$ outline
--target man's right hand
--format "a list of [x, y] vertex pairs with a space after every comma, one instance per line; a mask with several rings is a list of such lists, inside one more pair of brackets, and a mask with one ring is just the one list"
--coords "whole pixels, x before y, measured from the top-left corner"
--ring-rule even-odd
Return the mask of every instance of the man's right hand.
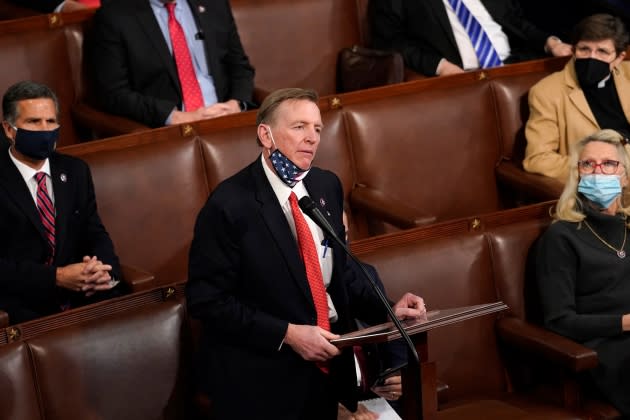
[[445, 59], [442, 59], [439, 63], [436, 72], [437, 76], [444, 76], [456, 74], [464, 73], [464, 70], [460, 67], [456, 65]]
[[328, 360], [337, 355], [340, 354], [340, 350], [328, 341], [339, 338], [339, 336], [316, 326], [289, 324], [287, 330], [284, 343], [287, 344], [304, 359], [309, 361], [322, 362]]
[[56, 285], [74, 291], [83, 291], [89, 293], [94, 291], [107, 290], [112, 288], [114, 284], [110, 283], [111, 277], [109, 273], [112, 268], [110, 264], [104, 264], [94, 256], [93, 257], [85, 256], [82, 262], [68, 265], [63, 267], [56, 268]]

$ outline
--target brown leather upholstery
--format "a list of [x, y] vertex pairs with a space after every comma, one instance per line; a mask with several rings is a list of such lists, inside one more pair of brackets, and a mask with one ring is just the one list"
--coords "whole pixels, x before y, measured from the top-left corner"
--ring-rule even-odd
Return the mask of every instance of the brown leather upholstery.
[[541, 315], [534, 283], [534, 273], [535, 261], [530, 254], [533, 244], [548, 225], [549, 220], [539, 219], [494, 229], [488, 236], [489, 243], [492, 250], [495, 281], [498, 297], [511, 308], [498, 323], [498, 334], [505, 344], [506, 363], [512, 367], [512, 386], [519, 389], [540, 387], [540, 383], [549, 383], [556, 391], [554, 396], [556, 401], [568, 408], [582, 408], [594, 418], [616, 418], [620, 414], [608, 404], [592, 399], [581, 390], [579, 373], [595, 367], [597, 363], [597, 356], [594, 351], [570, 340], [549, 331], [541, 327]]
[[[513, 205], [512, 190], [497, 184], [495, 169], [501, 160], [502, 128], [517, 131], [522, 117], [509, 102], [510, 98], [520, 98], [525, 87], [544, 74], [544, 67], [533, 76], [522, 76], [522, 71], [510, 76], [501, 73], [496, 90], [492, 76], [480, 80], [472, 74], [446, 79], [426, 80], [326, 98], [320, 101], [324, 126], [320, 148], [314, 164], [335, 172], [341, 180], [349, 210], [352, 239], [361, 238], [392, 230], [408, 228], [465, 216], [493, 211]], [[84, 158], [92, 168], [101, 215], [123, 260], [127, 263], [155, 274], [157, 285], [186, 280], [188, 249], [197, 212], [216, 185], [254, 160], [262, 150], [256, 143], [255, 112], [247, 112], [216, 120], [135, 133], [118, 138], [72, 146], [62, 151]], [[498, 107], [506, 107], [499, 120]]]
[[47, 419], [91, 418], [128, 419], [186, 418], [186, 405], [178, 383], [181, 379], [185, 379], [184, 364], [180, 363], [183, 351], [180, 339], [184, 322], [184, 307], [182, 302], [166, 302], [157, 306], [153, 306], [87, 323], [80, 326], [60, 329], [29, 340], [28, 344], [33, 358], [44, 414]]
[[16, 344], [7, 345], [0, 347], [0, 417], [7, 419], [37, 419], [42, 418], [36, 392], [36, 385], [34, 379], [34, 372], [30, 362], [30, 357], [28, 353], [27, 345], [23, 343], [14, 343]]
[[[429, 360], [436, 361], [438, 378], [449, 386], [449, 400], [438, 413], [438, 419], [526, 418], [555, 419], [593, 418], [593, 407], [599, 407], [599, 412], [615, 413], [614, 409], [600, 401], [593, 403], [587, 397], [584, 403], [566, 404], [567, 392], [576, 390], [562, 384], [548, 389], [546, 393], [537, 392], [549, 375], [531, 375], [528, 385], [520, 382], [523, 369], [546, 370], [584, 371], [597, 365], [596, 353], [528, 322], [526, 304], [533, 305], [524, 292], [529, 250], [533, 242], [549, 223], [548, 209], [550, 202], [524, 209], [533, 213], [526, 214], [517, 209], [479, 217], [464, 224], [454, 221], [354, 242], [353, 247], [360, 259], [376, 266], [391, 299], [396, 300], [403, 292], [410, 290], [424, 297], [429, 310], [477, 304], [503, 300], [511, 309], [498, 316], [487, 316], [433, 330], [429, 334]], [[495, 319], [498, 327], [500, 341], [495, 334]]]
[[497, 177], [499, 181], [512, 188], [517, 185], [516, 192], [522, 194], [514, 199], [523, 201], [532, 199], [542, 201], [557, 199], [561, 192], [563, 185], [558, 181], [539, 175], [525, 172], [522, 166], [526, 144], [526, 140], [524, 132], [529, 113], [528, 102], [528, 92], [530, 87], [548, 74], [544, 72], [533, 72], [520, 75], [503, 76], [495, 78], [492, 83], [498, 114], [498, 119], [501, 135], [501, 149], [502, 159], [497, 168]]
[[[395, 301], [408, 291], [424, 297], [429, 310], [465, 306], [497, 301], [492, 280], [492, 262], [489, 248], [482, 233], [454, 238], [435, 238], [381, 247], [368, 253], [359, 252], [359, 259], [376, 266], [390, 298]], [[502, 365], [495, 345], [493, 316], [486, 316], [432, 331], [429, 335], [429, 358], [437, 361], [438, 378], [449, 386], [449, 400], [456, 400], [473, 395], [493, 395], [506, 387]], [[475, 361], [469, 365], [458, 363], [457, 359]]]
[[204, 173], [204, 166], [198, 144], [194, 139], [179, 138], [174, 140], [141, 145], [130, 148], [82, 153], [80, 157], [90, 165], [94, 180], [99, 212], [113, 240], [117, 252], [126, 262], [155, 274], [159, 284], [187, 281], [187, 259], [196, 215], [206, 200], [209, 192]]
[[[543, 396], [515, 385], [513, 350], [502, 331], [518, 331], [505, 327], [505, 321], [521, 322], [521, 331], [534, 330], [533, 335], [522, 334], [527, 351], [545, 355], [531, 344], [538, 331], [516, 316], [521, 298], [508, 288], [520, 289], [528, 247], [548, 221], [548, 202], [540, 205], [483, 215], [473, 220], [461, 219], [355, 242], [352, 247], [360, 258], [377, 266], [391, 298], [395, 299], [408, 290], [423, 295], [429, 310], [491, 302], [503, 298], [514, 307], [507, 314], [481, 317], [433, 330], [429, 334], [429, 360], [436, 362], [439, 379], [449, 387], [449, 399], [437, 413], [437, 419], [484, 419], [488, 418], [543, 419], [592, 419], [584, 410], [597, 407], [599, 413], [611, 413], [611, 407], [601, 404], [577, 405], [571, 410], [562, 407], [558, 388]], [[178, 285], [173, 299], [156, 301], [155, 291], [139, 293], [92, 305], [17, 326], [22, 333], [15, 344], [0, 345], [0, 387], [4, 404], [19, 414], [31, 410], [23, 418], [91, 418], [156, 418], [171, 419], [188, 418], [186, 409], [192, 407], [191, 347], [189, 326], [182, 301], [182, 285]], [[550, 354], [566, 354], [551, 361], [565, 367], [573, 359], [577, 370], [592, 368], [597, 355], [579, 355], [579, 345], [562, 348], [561, 338], [549, 332], [537, 345]], [[498, 317], [499, 339], [495, 336], [495, 321]]]
[[[138, 304], [119, 311], [107, 313], [108, 303], [104, 302], [74, 311], [83, 313], [83, 322], [54, 326], [47, 318], [17, 326], [33, 324], [37, 333], [10, 344], [0, 346], [0, 399], [2, 407], [2, 419], [66, 419], [70, 418], [91, 419], [173, 419], [192, 418], [191, 343], [184, 303], [181, 298], [155, 303], [143, 302], [141, 295], [123, 299]], [[64, 318], [65, 313], [50, 318]]]
[[[394, 199], [400, 200], [425, 215], [436, 216], [438, 220], [448, 220], [470, 214], [486, 212], [500, 208], [499, 197], [493, 168], [499, 157], [499, 143], [491, 89], [488, 83], [474, 82], [467, 85], [452, 87], [448, 91], [440, 89], [422, 89], [410, 94], [345, 107], [347, 124], [357, 167], [357, 183], [386, 193]], [[372, 233], [384, 232], [385, 228], [370, 226]]]
[[337, 55], [341, 49], [355, 44], [364, 45], [360, 37], [356, 0], [264, 0], [231, 0], [232, 9], [244, 49], [256, 71], [255, 86], [269, 91], [284, 87], [300, 87], [316, 89], [322, 95], [336, 93], [336, 69]]

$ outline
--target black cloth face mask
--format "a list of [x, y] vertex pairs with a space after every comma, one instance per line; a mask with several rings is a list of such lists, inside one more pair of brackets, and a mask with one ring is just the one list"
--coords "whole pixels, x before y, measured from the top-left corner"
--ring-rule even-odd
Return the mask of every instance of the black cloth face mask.
[[44, 160], [48, 158], [55, 149], [59, 134], [59, 127], [52, 130], [42, 131], [36, 131], [13, 127], [16, 132], [14, 143], [14, 146], [17, 151], [30, 158], [36, 160]]
[[606, 62], [588, 57], [590, 58], [575, 58], [575, 69], [578, 81], [581, 87], [591, 87], [595, 86], [608, 76], [610, 73], [610, 64]]

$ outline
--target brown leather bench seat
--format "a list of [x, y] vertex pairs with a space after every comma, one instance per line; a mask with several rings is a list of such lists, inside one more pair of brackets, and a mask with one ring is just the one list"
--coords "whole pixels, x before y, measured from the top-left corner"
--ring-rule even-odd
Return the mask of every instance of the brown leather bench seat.
[[[59, 328], [45, 330], [29, 339], [18, 340], [0, 347], [0, 403], [3, 409], [3, 418], [21, 420], [81, 418], [79, 419], [174, 419], [191, 418], [192, 402], [191, 359], [190, 334], [188, 330], [184, 300], [180, 298], [135, 308]], [[82, 309], [83, 314], [93, 312], [96, 307]]]
[[[325, 128], [315, 165], [334, 171], [340, 178], [350, 210], [351, 230], [353, 239], [506, 208], [515, 205], [510, 189], [497, 182], [495, 168], [505, 161], [504, 137], [514, 135], [509, 129], [504, 136], [503, 127], [518, 126], [519, 107], [498, 104], [494, 80], [500, 80], [504, 98], [519, 98], [524, 86], [545, 74], [546, 61], [541, 61], [533, 67], [516, 65], [509, 76], [494, 77], [492, 73], [465, 74], [451, 79], [424, 80], [324, 98], [319, 101]], [[135, 133], [110, 139], [65, 147], [61, 151], [84, 158], [92, 169], [101, 215], [124, 262], [156, 274], [157, 285], [186, 281], [187, 254], [196, 214], [216, 185], [254, 160], [261, 153], [255, 139], [255, 112], [247, 112], [212, 121], [208, 121]], [[528, 76], [533, 68], [538, 69], [534, 76]]]
[[509, 310], [496, 316], [486, 316], [439, 328], [428, 332], [428, 356], [437, 366], [437, 377], [448, 386], [448, 402], [440, 406], [437, 419], [528, 418], [551, 419], [618, 418], [619, 413], [607, 404], [585, 392], [581, 385], [581, 374], [597, 365], [597, 354], [590, 349], [541, 328], [536, 296], [530, 292], [533, 280], [528, 256], [533, 243], [550, 223], [549, 202], [440, 224], [357, 241], [351, 245], [359, 258], [376, 266], [390, 298], [395, 300], [408, 290], [424, 297], [429, 310], [481, 304], [500, 300], [508, 304]]
[[[394, 300], [407, 290], [422, 294], [431, 310], [504, 300], [511, 310], [498, 315], [489, 315], [432, 330], [428, 338], [428, 358], [436, 364], [438, 378], [449, 386], [447, 401], [426, 419], [484, 419], [488, 418], [553, 419], [617, 418], [614, 410], [600, 401], [593, 404], [588, 394], [581, 393], [576, 405], [567, 405], [565, 381], [539, 392], [540, 381], [522, 382], [518, 372], [523, 368], [561, 371], [563, 378], [575, 378], [576, 373], [597, 364], [596, 355], [591, 350], [542, 329], [529, 319], [531, 306], [536, 301], [527, 300], [522, 290], [527, 281], [526, 262], [531, 243], [549, 223], [548, 210], [550, 202], [388, 234], [355, 242], [353, 248], [359, 257], [377, 267], [390, 297]], [[19, 334], [10, 334], [6, 328], [0, 338], [0, 401], [6, 414], [12, 419], [103, 418], [129, 419], [152, 418], [175, 419], [186, 418], [193, 406], [192, 357], [192, 338], [180, 284], [170, 288], [147, 291], [92, 305], [16, 326]], [[593, 416], [594, 405], [605, 415]], [[578, 383], [572, 391], [582, 391]], [[518, 350], [519, 358], [511, 357]]]
[[[355, 0], [232, 0], [232, 9], [245, 50], [256, 70], [257, 101], [261, 100], [269, 91], [282, 87], [296, 86], [313, 88], [323, 95], [337, 92], [337, 55], [342, 48], [354, 45], [364, 45], [368, 30], [365, 26], [367, 21], [365, 5], [361, 5]], [[94, 10], [56, 14], [40, 14], [15, 20], [0, 22], [0, 58], [8, 64], [0, 74], [0, 91], [4, 92], [9, 85], [21, 80], [30, 79], [49, 85], [59, 96], [61, 107], [61, 145], [69, 145], [96, 138], [102, 138], [147, 129], [146, 126], [122, 117], [101, 112], [91, 87], [91, 69], [84, 59], [84, 50], [89, 44], [89, 34]], [[18, 7], [7, 5], [6, 7], [18, 11]]]

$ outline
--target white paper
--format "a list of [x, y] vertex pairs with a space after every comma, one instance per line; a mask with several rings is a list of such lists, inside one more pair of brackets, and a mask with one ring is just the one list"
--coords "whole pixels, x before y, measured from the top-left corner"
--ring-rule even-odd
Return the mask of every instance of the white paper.
[[384, 398], [375, 398], [368, 400], [360, 401], [359, 403], [364, 405], [367, 409], [375, 413], [379, 414], [379, 420], [402, 420], [400, 416], [396, 412], [389, 404]]

